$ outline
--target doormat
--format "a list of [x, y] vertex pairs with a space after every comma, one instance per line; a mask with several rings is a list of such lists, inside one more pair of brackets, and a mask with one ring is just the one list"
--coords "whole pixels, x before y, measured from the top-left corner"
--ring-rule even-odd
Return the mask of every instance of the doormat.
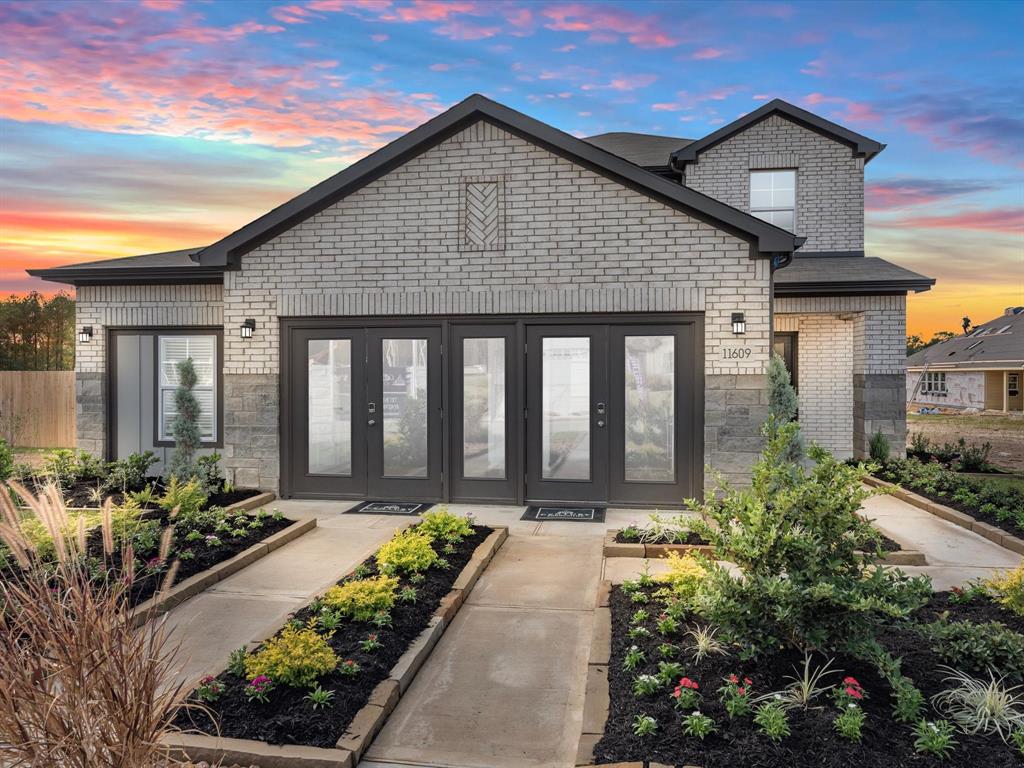
[[414, 516], [422, 514], [432, 507], [434, 503], [380, 501], [366, 501], [351, 509], [347, 510], [342, 514], [366, 514], [383, 515]]
[[568, 507], [546, 506], [530, 506], [520, 519], [539, 522], [548, 521], [563, 521], [605, 523], [605, 508], [599, 507]]

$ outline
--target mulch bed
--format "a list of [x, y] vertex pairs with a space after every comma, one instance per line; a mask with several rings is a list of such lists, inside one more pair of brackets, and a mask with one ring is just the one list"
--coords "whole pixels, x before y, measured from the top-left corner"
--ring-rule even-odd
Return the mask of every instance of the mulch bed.
[[[83, 481], [75, 484], [63, 491], [64, 500], [68, 508], [97, 508], [102, 506], [95, 501], [96, 490], [99, 485], [98, 481]], [[243, 488], [234, 488], [229, 491], [222, 490], [209, 496], [206, 507], [224, 507], [262, 493], [259, 489]], [[25, 484], [29, 488], [44, 488], [49, 479], [45, 477], [37, 477]], [[109, 493], [103, 493], [104, 499], [109, 496], [115, 505], [123, 504], [125, 499], [123, 494], [119, 492]], [[161, 480], [155, 477], [150, 477], [147, 484], [156, 486], [154, 492], [158, 494], [163, 493], [163, 486]]]
[[[369, 623], [343, 621], [328, 642], [342, 660], [353, 659], [362, 668], [357, 675], [346, 676], [336, 672], [324, 676], [318, 681], [323, 688], [336, 691], [331, 706], [314, 711], [309, 701], [303, 700], [309, 690], [280, 685], [271, 693], [269, 703], [250, 702], [243, 693], [246, 682], [225, 671], [218, 677], [225, 685], [225, 691], [214, 704], [207, 704], [217, 724], [204, 712], [197, 710], [183, 712], [174, 723], [181, 729], [202, 731], [227, 737], [264, 741], [273, 744], [295, 744], [326, 748], [333, 747], [379, 683], [388, 677], [396, 662], [426, 627], [439, 604], [477, 547], [493, 530], [479, 525], [472, 535], [458, 545], [455, 553], [444, 556], [452, 566], [448, 570], [429, 569], [423, 582], [415, 585], [418, 595], [415, 603], [396, 602], [391, 614], [394, 626], [379, 630]], [[363, 652], [359, 643], [372, 633], [376, 633], [382, 646], [373, 652]], [[376, 573], [375, 562], [372, 556], [363, 562], [372, 575]], [[312, 612], [307, 608], [298, 612], [294, 617], [305, 622]]]
[[[654, 605], [637, 606], [617, 586], [611, 594], [612, 651], [609, 671], [610, 714], [605, 732], [594, 751], [597, 764], [648, 760], [673, 765], [692, 765], [708, 768], [896, 768], [904, 766], [967, 768], [1020, 768], [1021, 757], [996, 737], [973, 737], [956, 732], [957, 745], [949, 760], [942, 761], [915, 753], [911, 726], [892, 720], [890, 688], [868, 664], [840, 655], [832, 666], [842, 672], [828, 680], [833, 684], [850, 674], [866, 688], [864, 738], [859, 744], [838, 737], [832, 725], [837, 709], [830, 698], [822, 700], [823, 708], [790, 711], [790, 736], [775, 744], [757, 730], [749, 716], [730, 721], [716, 691], [729, 674], [751, 677], [753, 697], [788, 686], [786, 679], [804, 664], [802, 654], [789, 651], [750, 661], [740, 661], [738, 654], [712, 656], [696, 664], [680, 657], [686, 675], [700, 684], [703, 697], [700, 710], [714, 720], [719, 731], [702, 740], [682, 735], [682, 714], [674, 707], [668, 687], [649, 697], [635, 698], [631, 687], [636, 674], [657, 672], [658, 646], [662, 641], [649, 621], [653, 637], [632, 639], [627, 636], [630, 618], [637, 608]], [[928, 699], [942, 689], [941, 661], [911, 629], [901, 628], [887, 632], [879, 639], [889, 652], [903, 659], [903, 673], [912, 678]], [[1024, 622], [990, 603], [959, 606], [950, 602], [948, 594], [938, 594], [921, 612], [920, 619], [934, 619], [940, 611], [949, 611], [951, 619], [997, 620], [1019, 630]], [[633, 736], [632, 725], [637, 714], [648, 714], [658, 721], [658, 733], [645, 737]], [[644, 650], [648, 661], [632, 673], [621, 668], [626, 650], [634, 644]]]
[[[172, 586], [234, 556], [294, 523], [291, 519], [283, 518], [277, 521], [268, 516], [260, 529], [247, 529], [246, 535], [239, 537], [221, 536], [222, 545], [215, 547], [208, 547], [201, 542], [192, 544], [182, 541], [175, 542], [178, 549], [187, 549], [195, 554], [192, 559], [179, 561], [179, 568]], [[152, 597], [162, 586], [166, 573], [138, 573], [132, 587], [128, 602], [133, 607]], [[90, 554], [102, 558], [102, 532], [94, 530], [86, 544]], [[142, 515], [142, 519], [159, 519], [162, 527], [170, 523], [168, 514], [162, 510], [151, 510]], [[112, 558], [116, 569], [121, 570], [120, 550], [116, 550]]]
[[[936, 493], [930, 493], [922, 489], [906, 487], [906, 490], [940, 504], [954, 509], [968, 515], [978, 521], [989, 524], [1007, 533], [1020, 538], [1024, 538], [1024, 531], [1011, 520], [1001, 520], [993, 514], [989, 514], [976, 507], [972, 507], [958, 502], [947, 496], [942, 496]], [[890, 482], [894, 482], [885, 478], [878, 478]]]

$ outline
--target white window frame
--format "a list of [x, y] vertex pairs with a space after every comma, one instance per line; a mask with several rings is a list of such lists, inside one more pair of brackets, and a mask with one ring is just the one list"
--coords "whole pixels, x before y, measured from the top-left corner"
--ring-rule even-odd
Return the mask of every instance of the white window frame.
[[1020, 373], [1007, 373], [1007, 394], [1010, 396], [1017, 396], [1020, 392]]
[[946, 378], [946, 372], [927, 372], [922, 374], [921, 390], [922, 394], [944, 396], [948, 393]]
[[[748, 185], [750, 213], [757, 217], [781, 227], [781, 224], [775, 224], [774, 213], [790, 213], [792, 220], [792, 226], [783, 228], [795, 232], [797, 227], [796, 209], [797, 195], [797, 168], [781, 168], [779, 169], [763, 169], [751, 170], [749, 174]], [[792, 179], [792, 205], [776, 205], [774, 200], [776, 189], [776, 177], [783, 174], [790, 174]], [[755, 177], [765, 177], [769, 178], [769, 191], [772, 198], [772, 204], [768, 206], [754, 206], [754, 183]], [[777, 188], [781, 191], [787, 188], [781, 185]]]
[[[209, 384], [197, 383], [193, 390], [195, 393], [209, 392], [213, 411], [210, 431], [201, 434], [201, 445], [206, 446], [216, 445], [220, 437], [219, 431], [220, 397], [219, 337], [216, 333], [206, 332], [166, 332], [156, 334], [155, 354], [156, 370], [155, 380], [156, 390], [155, 410], [156, 412], [157, 444], [173, 444], [174, 438], [171, 432], [171, 420], [165, 413], [165, 392], [172, 392], [177, 389], [177, 382], [166, 383], [163, 374], [165, 362], [164, 357], [165, 341], [172, 339], [208, 339], [212, 341], [211, 352], [211, 375]], [[194, 359], [189, 348], [188, 357]]]

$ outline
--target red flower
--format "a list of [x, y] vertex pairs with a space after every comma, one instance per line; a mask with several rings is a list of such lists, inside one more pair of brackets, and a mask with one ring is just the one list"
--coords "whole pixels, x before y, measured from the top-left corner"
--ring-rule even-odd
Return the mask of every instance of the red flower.
[[752, 684], [752, 680], [748, 677], [744, 677], [743, 679], [744, 683], [748, 686]]
[[862, 699], [862, 693], [857, 689], [849, 685], [845, 690], [846, 694], [856, 699]]
[[683, 677], [679, 683], [680, 687], [684, 687], [689, 689], [696, 690], [700, 687], [696, 682], [692, 680], [687, 677]]
[[738, 676], [734, 674], [731, 674], [728, 679], [728, 681], [734, 684], [738, 684], [739, 680]]
[[852, 686], [861, 687], [859, 683], [855, 678], [849, 676], [843, 679], [843, 684], [845, 685]]
[[746, 691], [747, 690], [743, 687], [741, 686], [737, 688], [737, 694], [740, 696], [744, 696]]

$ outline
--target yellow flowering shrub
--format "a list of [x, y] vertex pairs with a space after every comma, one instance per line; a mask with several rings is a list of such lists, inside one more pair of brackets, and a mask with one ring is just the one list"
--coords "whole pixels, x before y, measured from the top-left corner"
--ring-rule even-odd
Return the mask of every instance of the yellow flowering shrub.
[[671, 595], [687, 602], [693, 599], [707, 574], [706, 569], [694, 556], [688, 553], [681, 555], [674, 551], [669, 553], [667, 560], [669, 571], [659, 577], [659, 581], [667, 585], [667, 590]]
[[357, 621], [370, 621], [377, 613], [390, 611], [394, 604], [399, 580], [393, 576], [383, 575], [372, 578], [353, 580], [334, 586], [327, 590], [322, 599], [323, 605]]
[[334, 670], [338, 664], [338, 657], [322, 635], [310, 628], [298, 629], [288, 625], [280, 634], [270, 640], [257, 652], [247, 657], [245, 661], [245, 669], [248, 680], [264, 674], [275, 682], [295, 687], [311, 687], [317, 678]]
[[993, 577], [984, 584], [993, 594], [997, 602], [1017, 614], [1024, 617], [1024, 562], [1015, 569]]
[[432, 546], [432, 537], [413, 528], [395, 534], [393, 538], [380, 547], [376, 555], [376, 563], [383, 573], [402, 573], [411, 574], [427, 570], [435, 563], [438, 557]]
[[445, 507], [441, 509], [424, 514], [421, 521], [415, 530], [430, 536], [433, 540], [446, 541], [458, 541], [472, 535], [472, 525], [466, 518], [450, 513]]

